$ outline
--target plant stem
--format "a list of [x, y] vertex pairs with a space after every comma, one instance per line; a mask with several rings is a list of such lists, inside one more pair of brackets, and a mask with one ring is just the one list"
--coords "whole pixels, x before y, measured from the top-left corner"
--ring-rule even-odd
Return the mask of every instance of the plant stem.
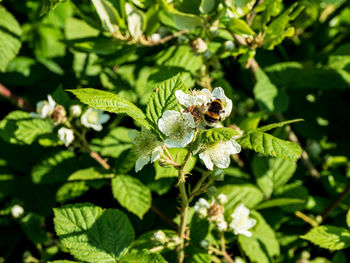
[[34, 112], [35, 110], [31, 105], [22, 98], [17, 96], [13, 94], [10, 90], [0, 83], [0, 96], [1, 96], [9, 100], [14, 104], [20, 108], [30, 112]]
[[196, 195], [197, 197], [197, 195], [200, 191], [200, 189], [202, 185], [209, 175], [210, 174], [209, 172], [205, 172], [199, 180], [191, 192], [189, 196], [189, 202], [191, 202]]
[[184, 169], [185, 166], [187, 162], [191, 156], [191, 152], [189, 151], [188, 151], [185, 157], [183, 162], [180, 167], [179, 172], [179, 177], [178, 186], [180, 191], [181, 201], [181, 220], [179, 230], [178, 232], [180, 240], [180, 244], [178, 248], [178, 257], [179, 263], [183, 263], [185, 256], [185, 243], [186, 231], [187, 219], [189, 207], [189, 201], [187, 193], [185, 183], [186, 185], [186, 179], [185, 177], [187, 172]]
[[300, 218], [304, 221], [308, 223], [313, 227], [315, 227], [319, 225], [317, 221], [311, 218], [305, 214], [300, 211], [296, 211], [295, 214], [296, 216]]

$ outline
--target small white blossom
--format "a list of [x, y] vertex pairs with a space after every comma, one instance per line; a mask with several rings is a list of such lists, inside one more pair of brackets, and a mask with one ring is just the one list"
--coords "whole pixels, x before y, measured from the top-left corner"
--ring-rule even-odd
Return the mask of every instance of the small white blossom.
[[50, 116], [53, 112], [55, 108], [56, 104], [56, 103], [52, 97], [53, 96], [49, 95], [47, 96], [48, 100], [40, 101], [36, 104], [36, 112], [38, 113], [33, 113], [32, 116], [35, 117], [46, 118]]
[[217, 202], [218, 200], [219, 204], [224, 205], [227, 201], [227, 196], [224, 194], [219, 194], [217, 197]]
[[234, 49], [235, 45], [233, 41], [229, 40], [228, 40], [224, 42], [224, 49], [228, 51], [232, 51]]
[[18, 218], [22, 216], [24, 212], [24, 210], [22, 206], [18, 205], [14, 205], [11, 209], [11, 213], [14, 218]]
[[227, 168], [230, 164], [230, 155], [239, 153], [241, 151], [241, 147], [238, 143], [233, 140], [228, 140], [230, 141], [220, 141], [213, 144], [207, 145], [202, 145], [199, 150], [203, 150], [202, 151], [199, 155], [199, 156], [203, 161], [206, 166], [208, 170], [213, 170], [215, 164], [218, 168]]
[[79, 117], [81, 115], [82, 111], [81, 106], [79, 105], [73, 105], [71, 106], [70, 107], [70, 115], [74, 117]]
[[205, 249], [207, 249], [209, 246], [209, 242], [206, 240], [201, 240], [200, 242], [200, 246]]
[[171, 242], [172, 242], [176, 245], [180, 244], [181, 242], [180, 238], [177, 236], [175, 236], [171, 238]]
[[195, 130], [195, 122], [193, 117], [191, 113], [181, 113], [173, 110], [169, 110], [164, 112], [162, 117], [158, 120], [158, 126], [161, 132], [165, 134], [167, 138], [165, 140], [165, 145], [170, 148], [183, 148], [192, 141], [194, 136]]
[[223, 232], [227, 230], [227, 223], [223, 218], [222, 220], [218, 220], [216, 223], [217, 229], [221, 232]]
[[194, 40], [193, 39], [192, 45], [195, 50], [199, 53], [204, 53], [208, 48], [207, 43], [203, 40], [204, 39], [198, 38]]
[[241, 234], [242, 234], [248, 237], [252, 236], [252, 233], [248, 230], [252, 228], [256, 223], [256, 220], [249, 217], [250, 210], [243, 205], [245, 204], [239, 204], [234, 211], [231, 216], [233, 220], [232, 221], [229, 225], [236, 235]]
[[246, 263], [243, 259], [239, 257], [235, 257], [234, 260], [235, 263]]
[[194, 209], [199, 215], [199, 216], [203, 218], [207, 216], [208, 214], [208, 210], [210, 206], [210, 205], [207, 200], [203, 199], [205, 198], [200, 198], [195, 204]]
[[61, 140], [66, 147], [67, 147], [72, 143], [74, 139], [74, 135], [73, 130], [63, 127], [58, 130], [58, 136], [60, 140], [60, 142]]
[[85, 111], [85, 112], [81, 117], [81, 124], [88, 128], [91, 128], [97, 131], [101, 131], [103, 127], [102, 128], [102, 124], [106, 123], [109, 119], [111, 117], [107, 114], [104, 114], [103, 111], [97, 109], [89, 108], [89, 109]]
[[151, 35], [151, 41], [156, 43], [160, 41], [161, 37], [162, 36], [158, 33], [155, 33]]
[[161, 244], [163, 244], [167, 241], [167, 237], [165, 233], [162, 231], [160, 230], [154, 233], [154, 237], [153, 237], [155, 241]]
[[141, 170], [144, 166], [150, 162], [155, 162], [160, 158], [163, 151], [162, 143], [158, 140], [157, 136], [148, 130], [142, 128], [141, 132], [134, 130], [129, 132], [129, 136], [132, 141], [134, 145], [134, 151], [138, 159], [137, 160], [135, 166], [135, 171], [137, 172]]
[[176, 90], [175, 95], [180, 104], [186, 107], [187, 108], [191, 106], [200, 106], [207, 102], [211, 99], [212, 95], [210, 91], [207, 89], [204, 89], [200, 90], [192, 90], [191, 93], [186, 94], [181, 90]]
[[223, 107], [223, 113], [219, 116], [221, 116], [222, 120], [226, 118], [231, 114], [232, 108], [232, 101], [228, 98], [225, 95], [224, 91], [221, 87], [217, 87], [213, 90], [212, 94], [213, 98], [220, 99], [222, 103]]

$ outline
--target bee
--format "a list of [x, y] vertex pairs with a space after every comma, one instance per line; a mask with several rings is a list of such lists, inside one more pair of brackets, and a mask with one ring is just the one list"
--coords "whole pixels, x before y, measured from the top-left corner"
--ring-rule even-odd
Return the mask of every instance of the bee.
[[204, 118], [207, 123], [209, 126], [213, 126], [219, 121], [221, 121], [221, 114], [225, 112], [223, 109], [223, 105], [221, 100], [219, 99], [215, 99], [208, 103], [207, 104], [207, 109], [205, 113], [204, 114]]

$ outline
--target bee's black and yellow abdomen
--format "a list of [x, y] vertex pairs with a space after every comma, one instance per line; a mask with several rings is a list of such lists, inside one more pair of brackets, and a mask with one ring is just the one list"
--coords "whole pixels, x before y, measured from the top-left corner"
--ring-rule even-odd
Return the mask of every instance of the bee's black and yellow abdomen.
[[210, 123], [215, 123], [219, 121], [220, 119], [220, 115], [213, 112], [208, 111], [206, 112], [204, 117], [207, 122]]
[[205, 114], [204, 117], [206, 122], [211, 125], [216, 123], [221, 120], [220, 111], [223, 109], [221, 100], [217, 99], [216, 99], [211, 102], [210, 103], [208, 109]]

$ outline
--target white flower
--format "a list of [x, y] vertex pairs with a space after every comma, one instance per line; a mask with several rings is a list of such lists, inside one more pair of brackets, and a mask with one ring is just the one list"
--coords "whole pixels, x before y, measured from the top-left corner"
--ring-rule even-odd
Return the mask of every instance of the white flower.
[[200, 198], [195, 204], [194, 209], [199, 215], [202, 218], [206, 217], [208, 214], [208, 210], [210, 206], [210, 205], [206, 199]]
[[203, 161], [206, 166], [208, 170], [213, 170], [215, 164], [218, 168], [227, 168], [230, 164], [230, 155], [239, 153], [241, 151], [241, 147], [238, 143], [233, 140], [228, 140], [230, 141], [220, 141], [213, 144], [207, 145], [201, 145], [200, 150], [204, 148], [205, 150], [200, 153], [199, 156]]
[[227, 196], [224, 194], [219, 194], [217, 197], [217, 202], [218, 200], [219, 204], [224, 205], [227, 201]]
[[151, 35], [151, 41], [156, 43], [160, 41], [161, 37], [162, 36], [158, 33], [155, 33]]
[[11, 213], [14, 218], [18, 218], [22, 216], [24, 212], [24, 210], [22, 206], [18, 205], [14, 205], [11, 209]]
[[220, 115], [222, 120], [223, 120], [228, 117], [231, 113], [232, 109], [232, 101], [228, 98], [225, 95], [224, 91], [221, 87], [217, 87], [213, 90], [212, 94], [213, 98], [222, 100], [221, 101], [223, 106], [223, 113]]
[[101, 131], [103, 127], [102, 128], [102, 124], [106, 123], [109, 119], [111, 117], [107, 114], [104, 114], [103, 111], [97, 109], [89, 108], [89, 109], [85, 111], [85, 112], [81, 117], [81, 124], [88, 128], [91, 128], [97, 131]]
[[229, 40], [228, 40], [224, 42], [224, 46], [225, 50], [230, 51], [232, 51], [234, 49], [235, 45], [233, 41]]
[[74, 117], [79, 117], [81, 115], [82, 111], [81, 106], [79, 105], [73, 105], [71, 106], [70, 107], [70, 115]]
[[165, 134], [167, 138], [165, 140], [165, 145], [170, 148], [183, 148], [192, 141], [194, 136], [195, 130], [195, 122], [193, 116], [189, 113], [181, 113], [173, 110], [169, 110], [164, 112], [162, 117], [158, 120], [158, 126], [161, 132]]
[[206, 240], [201, 240], [200, 242], [200, 246], [205, 249], [207, 249], [209, 246], [209, 242]]
[[217, 229], [221, 232], [223, 232], [227, 230], [227, 222], [223, 219], [216, 222]]
[[52, 97], [53, 96], [49, 95], [47, 96], [48, 100], [40, 101], [36, 104], [36, 108], [37, 114], [31, 114], [36, 117], [46, 118], [50, 116], [53, 112], [56, 105], [56, 103]]
[[171, 242], [172, 242], [176, 245], [180, 244], [181, 243], [181, 239], [177, 236], [175, 236], [171, 238]]
[[137, 172], [141, 170], [144, 166], [150, 162], [155, 162], [160, 158], [163, 151], [162, 143], [158, 140], [157, 136], [148, 130], [142, 128], [141, 132], [134, 130], [129, 132], [129, 136], [132, 141], [134, 145], [134, 151], [138, 159], [137, 160], [135, 166], [135, 171]]
[[193, 48], [199, 53], [204, 53], [208, 48], [207, 44], [203, 39], [199, 38], [198, 38], [194, 40], [193, 39], [192, 44]]
[[176, 90], [175, 95], [180, 104], [186, 107], [187, 108], [191, 106], [200, 106], [210, 100], [212, 96], [211, 92], [207, 89], [204, 89], [200, 90], [192, 90], [191, 93], [187, 94], [185, 93], [181, 90]]
[[167, 238], [166, 234], [162, 231], [160, 230], [154, 233], [154, 237], [153, 237], [155, 241], [161, 244], [164, 244], [166, 242]]
[[67, 147], [72, 143], [74, 139], [74, 135], [73, 130], [63, 127], [58, 130], [58, 136], [60, 140], [61, 141], [63, 142], [66, 147]]
[[252, 236], [252, 233], [248, 230], [253, 227], [256, 223], [256, 219], [249, 218], [249, 214], [250, 210], [243, 205], [245, 204], [239, 204], [234, 211], [231, 216], [233, 220], [232, 221], [229, 226], [233, 230], [236, 235], [241, 234], [242, 234], [248, 237]]

